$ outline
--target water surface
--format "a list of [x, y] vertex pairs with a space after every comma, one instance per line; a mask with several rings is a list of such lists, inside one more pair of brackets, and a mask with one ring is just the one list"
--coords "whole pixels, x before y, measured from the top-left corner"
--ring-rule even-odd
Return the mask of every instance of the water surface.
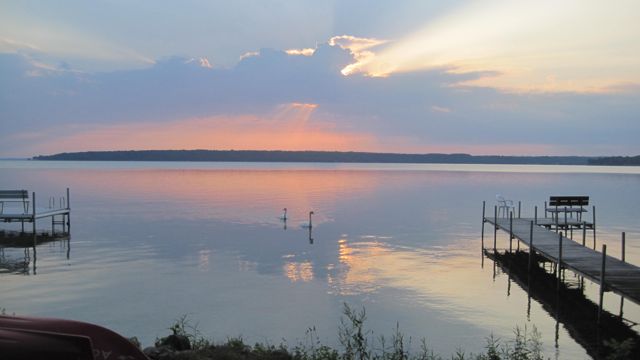
[[[640, 168], [563, 166], [332, 164], [68, 162], [4, 161], [0, 163], [0, 188], [36, 191], [39, 200], [62, 195], [67, 187], [71, 188], [72, 228], [70, 241], [38, 245], [35, 267], [32, 250], [4, 248], [0, 254], [3, 264], [29, 261], [26, 270], [0, 272], [0, 306], [10, 313], [69, 318], [102, 324], [127, 336], [138, 336], [146, 345], [168, 332], [167, 327], [182, 314], [194, 319], [202, 333], [220, 340], [241, 334], [247, 341], [296, 342], [308, 327], [315, 325], [322, 340], [335, 346], [342, 303], [367, 308], [369, 328], [376, 334], [391, 334], [398, 321], [402, 331], [416, 340], [424, 336], [435, 351], [447, 355], [460, 347], [475, 352], [483, 350], [488, 335], [511, 339], [514, 327], [536, 326], [542, 334], [547, 357], [580, 358], [588, 356], [561, 325], [556, 336], [555, 320], [535, 301], [527, 315], [527, 293], [509, 283], [507, 277], [480, 256], [480, 239], [482, 200], [492, 207], [497, 193], [522, 202], [522, 216], [532, 216], [534, 204], [541, 208], [548, 195], [588, 195], [597, 209], [598, 241], [608, 244], [608, 254], [620, 254], [620, 232], [627, 231], [627, 260], [640, 265], [640, 206]], [[625, 302], [625, 317], [640, 321], [639, 307]], [[619, 298], [607, 293], [605, 307], [617, 313]], [[312, 233], [300, 227], [314, 210]], [[598, 287], [587, 285], [587, 295], [596, 300]], [[290, 218], [285, 225], [278, 217], [285, 206]], [[2, 229], [18, 229], [17, 224], [0, 224]], [[498, 246], [505, 247], [507, 238], [501, 233]], [[43, 221], [37, 229], [49, 230], [51, 224]]]

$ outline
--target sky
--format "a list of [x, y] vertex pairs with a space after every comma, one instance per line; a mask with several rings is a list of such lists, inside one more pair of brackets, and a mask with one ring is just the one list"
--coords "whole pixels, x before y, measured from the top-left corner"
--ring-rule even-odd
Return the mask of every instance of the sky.
[[453, 153], [521, 155], [572, 155], [595, 156], [640, 154], [640, 45], [640, 2], [627, 0], [500, 1], [352, 0], [317, 1], [268, 0], [98, 1], [68, 0], [54, 1], [0, 1], [0, 158], [23, 157], [71, 151], [169, 149], [333, 150], [408, 153]]

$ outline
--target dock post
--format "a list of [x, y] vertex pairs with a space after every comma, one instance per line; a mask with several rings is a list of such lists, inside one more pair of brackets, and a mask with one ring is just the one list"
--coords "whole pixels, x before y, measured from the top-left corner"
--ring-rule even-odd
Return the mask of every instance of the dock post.
[[538, 205], [534, 206], [534, 221], [536, 225], [538, 224], [537, 217], [537, 206]]
[[564, 214], [564, 229], [565, 233], [566, 233], [568, 229], [567, 218], [567, 209], [565, 206], [564, 211], [565, 209]]
[[484, 235], [485, 219], [485, 201], [483, 201], [482, 206], [482, 218], [481, 237], [481, 241], [482, 251], [484, 251]]
[[528, 267], [529, 275], [530, 277], [532, 266], [532, 259], [534, 250], [533, 249], [533, 221], [531, 221], [530, 224], [530, 233], [529, 252]]
[[518, 204], [518, 218], [521, 218], [521, 202], [519, 199]]
[[[625, 261], [625, 232], [622, 232], [622, 254], [621, 259], [624, 263]], [[622, 295], [620, 298], [620, 304], [619, 317], [622, 321], [623, 317], [623, 312], [624, 298]]]
[[583, 221], [582, 224], [582, 231], [583, 229], [582, 236], [582, 245], [585, 246], [586, 244], [586, 221]]
[[509, 214], [510, 217], [509, 222], [509, 252], [510, 254], [512, 253], [512, 249], [513, 231], [513, 214], [511, 211]]
[[557, 283], [557, 289], [559, 292], [561, 282], [562, 262], [563, 246], [562, 248], [563, 242], [563, 234], [564, 233], [560, 232], [559, 237], [559, 246], [558, 261], [556, 269]]
[[622, 237], [621, 254], [621, 259], [624, 263], [625, 261], [625, 249], [626, 237], [626, 233], [624, 232], [622, 232]]
[[494, 238], [493, 245], [494, 255], [496, 252], [497, 234], [498, 225], [497, 224], [497, 206], [494, 206]]
[[603, 308], [603, 299], [605, 288], [605, 279], [606, 257], [606, 244], [602, 244], [602, 258], [600, 278], [599, 304], [598, 311], [597, 322], [599, 326], [601, 323], [601, 316]]
[[36, 197], [35, 192], [32, 192], [32, 200], [33, 204], [32, 209], [32, 221], [34, 235], [36, 232], [36, 205]]
[[593, 207], [593, 223], [592, 227], [593, 233], [593, 249], [596, 250], [596, 209], [594, 205]]
[[547, 201], [544, 201], [544, 217], [547, 218]]
[[68, 211], [66, 219], [67, 223], [67, 230], [70, 234], [70, 191], [68, 187], [66, 190], [67, 197], [66, 204], [66, 206]]
[[34, 248], [35, 250], [36, 242], [37, 242], [36, 235], [36, 197], [35, 192], [32, 192], [32, 222], [33, 236]]

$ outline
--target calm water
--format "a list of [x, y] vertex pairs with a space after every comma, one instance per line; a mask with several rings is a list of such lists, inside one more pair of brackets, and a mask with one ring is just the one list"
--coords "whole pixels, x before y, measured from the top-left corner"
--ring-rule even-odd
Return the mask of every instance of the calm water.
[[[186, 314], [197, 322], [202, 333], [220, 340], [241, 334], [246, 340], [296, 343], [310, 326], [316, 327], [322, 340], [334, 345], [343, 302], [367, 309], [369, 327], [376, 334], [391, 334], [398, 321], [403, 332], [415, 339], [424, 337], [436, 352], [446, 355], [460, 347], [475, 352], [483, 350], [488, 335], [511, 339], [514, 326], [538, 326], [548, 357], [585, 358], [587, 354], [560, 325], [556, 341], [556, 320], [534, 301], [527, 317], [527, 294], [514, 284], [507, 296], [508, 277], [499, 271], [495, 274], [490, 260], [481, 265], [480, 238], [482, 200], [493, 206], [496, 193], [521, 201], [523, 216], [532, 216], [534, 207], [554, 194], [589, 195], [597, 208], [598, 240], [607, 243], [610, 255], [620, 254], [620, 231], [627, 231], [627, 260], [640, 265], [640, 168], [461, 165], [412, 165], [124, 163], [4, 161], [0, 163], [0, 188], [35, 190], [39, 199], [62, 195], [67, 187], [71, 188], [72, 216], [71, 241], [39, 245], [35, 269], [31, 258], [27, 273], [0, 272], [0, 306], [10, 313], [69, 318], [101, 324], [128, 336], [137, 336], [147, 345], [168, 332], [167, 327], [178, 317]], [[6, 248], [0, 253], [2, 264], [14, 264], [25, 259], [25, 250]], [[640, 322], [640, 308], [627, 302], [624, 316]], [[300, 228], [310, 210], [315, 211], [313, 232]], [[606, 294], [606, 308], [617, 314], [619, 297]], [[290, 210], [287, 227], [278, 219], [284, 206]], [[587, 286], [587, 296], [597, 299], [597, 287]], [[15, 224], [0, 224], [0, 229], [19, 229]], [[51, 225], [44, 220], [37, 228], [47, 230]], [[499, 246], [505, 247], [506, 237], [501, 233]]]

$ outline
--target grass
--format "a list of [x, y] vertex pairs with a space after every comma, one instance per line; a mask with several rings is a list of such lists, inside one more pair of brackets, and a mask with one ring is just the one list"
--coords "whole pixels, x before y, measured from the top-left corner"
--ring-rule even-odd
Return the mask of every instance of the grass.
[[203, 360], [207, 359], [226, 360], [442, 360], [446, 359], [459, 360], [534, 360], [543, 359], [541, 335], [534, 326], [531, 330], [515, 327], [513, 339], [506, 341], [490, 336], [483, 352], [479, 354], [467, 353], [462, 349], [458, 349], [456, 353], [447, 358], [435, 353], [429, 346], [426, 339], [421, 339], [417, 350], [412, 352], [412, 339], [407, 337], [402, 333], [398, 323], [390, 337], [380, 336], [374, 337], [372, 331], [366, 329], [365, 324], [367, 317], [366, 310], [362, 308], [357, 310], [344, 303], [343, 314], [338, 331], [339, 348], [333, 348], [321, 343], [315, 327], [307, 329], [304, 339], [294, 346], [290, 347], [285, 344], [273, 345], [258, 343], [252, 346], [245, 343], [242, 338], [228, 338], [225, 342], [217, 344], [203, 337], [195, 326], [184, 316], [178, 319], [169, 329], [175, 335], [186, 337], [191, 341], [192, 350], [176, 352], [162, 359], [174, 360]]

